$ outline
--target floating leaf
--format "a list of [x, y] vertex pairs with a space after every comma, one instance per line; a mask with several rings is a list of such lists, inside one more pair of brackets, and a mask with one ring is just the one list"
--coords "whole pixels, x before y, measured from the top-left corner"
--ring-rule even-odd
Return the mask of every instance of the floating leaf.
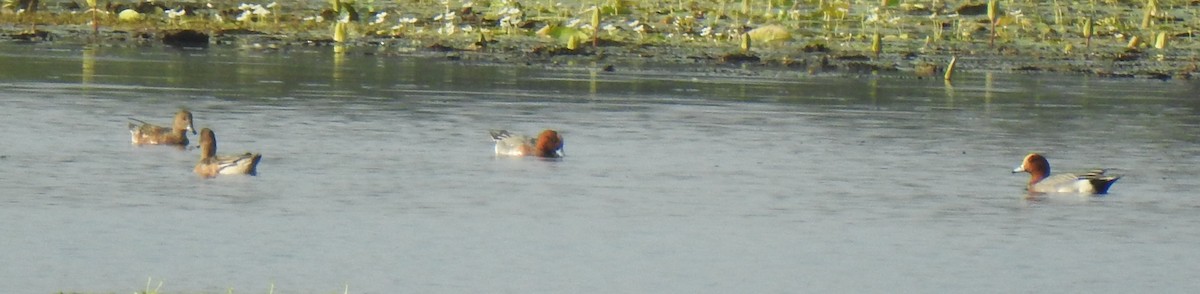
[[139, 13], [132, 9], [125, 9], [118, 14], [118, 20], [125, 22], [134, 22], [141, 21], [144, 17]]
[[572, 37], [579, 38], [588, 38], [587, 34], [577, 29], [569, 27], [563, 27], [555, 25], [548, 25], [536, 32], [537, 35], [543, 37], [552, 38], [564, 44], [568, 43]]

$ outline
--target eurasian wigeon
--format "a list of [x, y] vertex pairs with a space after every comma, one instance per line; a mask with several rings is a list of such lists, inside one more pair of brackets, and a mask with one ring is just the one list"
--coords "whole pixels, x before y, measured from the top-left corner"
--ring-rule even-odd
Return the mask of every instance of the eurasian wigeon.
[[176, 145], [182, 147], [187, 145], [189, 141], [186, 135], [186, 131], [192, 131], [193, 135], [197, 134], [192, 125], [192, 113], [186, 110], [181, 110], [176, 113], [172, 128], [166, 128], [135, 119], [129, 118], [140, 123], [140, 125], [130, 122], [128, 126], [131, 133], [131, 140], [134, 145]]
[[496, 141], [495, 150], [495, 155], [514, 156], [530, 156], [554, 158], [563, 156], [563, 139], [556, 131], [548, 129], [541, 132], [536, 139], [522, 135], [514, 135], [505, 130], [494, 130], [490, 131], [492, 138]]
[[1105, 194], [1113, 183], [1121, 177], [1117, 175], [1105, 175], [1106, 169], [1096, 169], [1080, 174], [1063, 173], [1051, 176], [1051, 168], [1046, 158], [1036, 153], [1031, 153], [1024, 158], [1021, 165], [1014, 169], [1011, 173], [1026, 172], [1030, 174], [1030, 179], [1027, 186], [1028, 192], [1039, 193], [1072, 193]]
[[200, 139], [201, 159], [194, 168], [194, 172], [202, 177], [209, 178], [215, 177], [219, 174], [241, 174], [256, 175], [256, 167], [261, 158], [261, 154], [248, 153], [237, 155], [220, 156], [216, 155], [216, 142], [215, 135], [212, 130], [205, 128], [200, 131]]

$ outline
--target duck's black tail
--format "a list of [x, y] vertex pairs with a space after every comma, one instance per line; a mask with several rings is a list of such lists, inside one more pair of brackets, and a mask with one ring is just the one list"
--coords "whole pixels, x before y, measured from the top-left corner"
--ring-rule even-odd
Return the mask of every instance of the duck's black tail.
[[1106, 170], [1102, 169], [1095, 170], [1092, 170], [1080, 177], [1088, 180], [1095, 189], [1095, 194], [1106, 194], [1111, 185], [1122, 177], [1119, 175], [1106, 175]]
[[490, 130], [490, 134], [493, 139], [497, 141], [511, 136], [511, 134], [506, 130]]

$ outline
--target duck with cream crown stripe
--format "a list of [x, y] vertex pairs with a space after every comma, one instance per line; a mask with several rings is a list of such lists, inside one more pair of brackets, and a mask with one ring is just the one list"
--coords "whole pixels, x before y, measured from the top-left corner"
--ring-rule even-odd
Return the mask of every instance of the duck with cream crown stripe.
[[1080, 174], [1065, 173], [1052, 175], [1048, 160], [1042, 155], [1035, 153], [1031, 153], [1026, 156], [1021, 165], [1012, 171], [1014, 173], [1025, 172], [1030, 174], [1030, 179], [1027, 185], [1027, 190], [1032, 193], [1073, 193], [1096, 194], [1106, 194], [1111, 185], [1122, 176], [1116, 175], [1107, 175], [1105, 169], [1096, 169]]
[[537, 139], [522, 135], [514, 135], [505, 130], [494, 130], [490, 131], [492, 138], [496, 141], [495, 150], [495, 155], [512, 156], [531, 156], [551, 158], [563, 157], [563, 140], [557, 131], [548, 129], [540, 133]]

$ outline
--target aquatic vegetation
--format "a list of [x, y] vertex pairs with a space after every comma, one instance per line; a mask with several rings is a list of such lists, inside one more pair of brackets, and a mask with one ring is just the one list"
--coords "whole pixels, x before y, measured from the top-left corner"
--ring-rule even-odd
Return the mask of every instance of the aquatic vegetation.
[[878, 59], [883, 52], [883, 39], [879, 33], [875, 33], [872, 38], [871, 51], [874, 57], [874, 58]]
[[790, 31], [782, 25], [776, 25], [767, 25], [756, 28], [749, 31], [747, 33], [751, 39], [755, 42], [766, 44], [769, 43], [778, 43], [792, 40], [793, 37]]
[[1160, 49], [1158, 50], [1166, 49], [1167, 45], [1167, 41], [1169, 37], [1167, 36], [1166, 32], [1159, 32], [1156, 37], [1155, 46], [1154, 44], [1155, 49]]
[[96, 0], [87, 0], [86, 2], [91, 13], [91, 18], [92, 16], [91, 22], [93, 30], [93, 34], [98, 34], [99, 30], [98, 10]]
[[944, 80], [947, 81], [951, 81], [957, 61], [957, 56], [952, 56], [951, 60], [947, 66], [944, 76]]
[[1091, 47], [1091, 39], [1094, 33], [1093, 22], [1090, 17], [1085, 17], [1084, 22], [1082, 35], [1086, 39], [1086, 43], [1087, 47]]
[[991, 27], [989, 31], [990, 35], [989, 42], [989, 47], [994, 46], [994, 43], [996, 35], [996, 28], [998, 12], [998, 0], [988, 0], [987, 5], [987, 13], [989, 24]]
[[141, 13], [140, 13], [135, 10], [131, 9], [126, 9], [121, 11], [118, 15], [118, 19], [123, 22], [138, 22], [144, 19]]
[[[737, 50], [759, 54], [766, 60], [806, 60], [800, 55], [817, 54], [840, 56], [872, 55], [877, 59], [886, 51], [894, 56], [929, 55], [940, 57], [951, 55], [1007, 54], [1016, 59], [1030, 54], [1011, 54], [1022, 50], [1044, 56], [1081, 55], [1113, 58], [1125, 50], [1156, 48], [1168, 64], [1184, 64], [1195, 57], [1200, 41], [1194, 32], [1200, 28], [1200, 2], [1187, 0], [1103, 1], [1010, 1], [988, 0], [953, 4], [942, 1], [856, 0], [689, 0], [685, 1], [579, 0], [437, 0], [409, 1], [331, 0], [319, 5], [303, 2], [213, 0], [199, 3], [184, 0], [125, 3], [75, 8], [44, 9], [36, 14], [21, 9], [28, 0], [4, 0], [6, 13], [0, 13], [0, 23], [65, 25], [90, 24], [97, 33], [103, 23], [110, 32], [136, 30], [162, 36], [159, 32], [189, 29], [218, 35], [220, 31], [236, 29], [248, 30], [285, 40], [289, 38], [347, 44], [351, 48], [365, 44], [396, 43], [396, 47], [441, 46], [452, 51], [492, 48], [486, 52], [529, 52], [541, 48], [566, 48], [562, 52], [584, 53], [581, 45], [590, 40], [593, 53], [606, 46], [608, 55], [624, 50], [635, 56], [648, 49], [675, 55], [690, 55], [702, 60]], [[805, 50], [811, 43], [825, 46], [819, 53]], [[1086, 51], [1069, 49], [1087, 47]]]
[[153, 282], [153, 278], [152, 277], [148, 277], [144, 292], [140, 292], [140, 294], [157, 294], [161, 293], [160, 291], [163, 285], [163, 281], [159, 280], [158, 284], [152, 289], [150, 288]]
[[747, 33], [741, 36], [741, 42], [739, 47], [740, 49], [742, 54], [749, 54], [751, 49], [752, 41], [753, 38]]

